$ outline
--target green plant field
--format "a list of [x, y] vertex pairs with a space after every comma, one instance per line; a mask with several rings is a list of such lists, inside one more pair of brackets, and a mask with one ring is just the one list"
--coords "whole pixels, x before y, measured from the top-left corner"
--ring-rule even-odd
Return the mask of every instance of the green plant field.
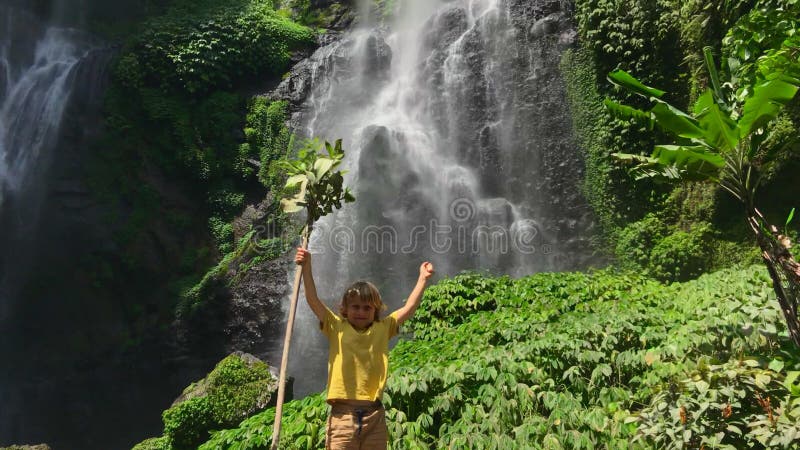
[[[479, 449], [714, 448], [796, 448], [800, 443], [800, 385], [796, 384], [800, 368], [800, 357], [788, 344], [766, 273], [758, 266], [708, 274], [690, 282], [667, 285], [635, 275], [610, 272], [538, 274], [518, 280], [465, 274], [440, 282], [428, 290], [421, 308], [390, 356], [391, 372], [385, 397], [392, 449], [465, 448]], [[282, 448], [322, 448], [327, 410], [322, 393], [289, 403], [285, 411]], [[275, 412], [271, 409], [243, 421], [238, 428], [215, 433], [201, 449], [260, 449], [268, 446]]]

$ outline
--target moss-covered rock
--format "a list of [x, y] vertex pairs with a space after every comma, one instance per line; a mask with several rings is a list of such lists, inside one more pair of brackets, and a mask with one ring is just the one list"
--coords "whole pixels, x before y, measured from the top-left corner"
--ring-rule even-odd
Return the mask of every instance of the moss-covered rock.
[[52, 450], [47, 444], [39, 444], [37, 445], [12, 445], [8, 447], [4, 447], [0, 448], [0, 450]]
[[163, 412], [162, 417], [164, 424], [164, 437], [147, 440], [137, 445], [137, 450], [169, 448], [177, 450], [184, 449], [194, 449], [209, 438], [209, 431], [233, 427], [247, 417], [266, 408], [270, 403], [278, 383], [266, 364], [254, 356], [240, 352], [235, 352], [219, 362], [213, 370], [204, 378], [188, 386], [170, 408]]
[[146, 439], [133, 447], [132, 450], [170, 450], [172, 449], [166, 436], [162, 436], [162, 437]]

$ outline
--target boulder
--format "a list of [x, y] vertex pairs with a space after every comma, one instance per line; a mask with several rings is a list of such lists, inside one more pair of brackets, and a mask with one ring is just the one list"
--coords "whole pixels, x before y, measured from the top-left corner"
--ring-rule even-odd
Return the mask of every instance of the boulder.
[[174, 450], [193, 449], [207, 440], [209, 431], [235, 427], [244, 419], [273, 405], [277, 384], [277, 380], [267, 364], [252, 355], [241, 352], [235, 352], [218, 363], [206, 377], [188, 386], [183, 392], [162, 415], [165, 435]]

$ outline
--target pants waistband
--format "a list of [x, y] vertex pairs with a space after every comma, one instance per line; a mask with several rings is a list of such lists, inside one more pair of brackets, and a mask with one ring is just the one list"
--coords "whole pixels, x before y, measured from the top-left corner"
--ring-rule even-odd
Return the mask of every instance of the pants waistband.
[[331, 404], [331, 412], [352, 412], [356, 413], [360, 412], [363, 413], [372, 412], [378, 410], [383, 409], [382, 403], [378, 401], [374, 401], [376, 402], [362, 404], [358, 403], [336, 402]]

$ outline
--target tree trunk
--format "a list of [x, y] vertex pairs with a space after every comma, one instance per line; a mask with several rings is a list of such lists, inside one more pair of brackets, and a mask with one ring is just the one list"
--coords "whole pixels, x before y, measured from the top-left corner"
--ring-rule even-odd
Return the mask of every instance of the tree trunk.
[[800, 349], [800, 321], [798, 320], [797, 307], [800, 294], [800, 265], [794, 259], [787, 247], [788, 239], [778, 234], [777, 228], [769, 224], [764, 216], [755, 208], [749, 208], [747, 220], [762, 252], [762, 258], [770, 276], [780, 307], [785, 319], [790, 338], [795, 345]]

